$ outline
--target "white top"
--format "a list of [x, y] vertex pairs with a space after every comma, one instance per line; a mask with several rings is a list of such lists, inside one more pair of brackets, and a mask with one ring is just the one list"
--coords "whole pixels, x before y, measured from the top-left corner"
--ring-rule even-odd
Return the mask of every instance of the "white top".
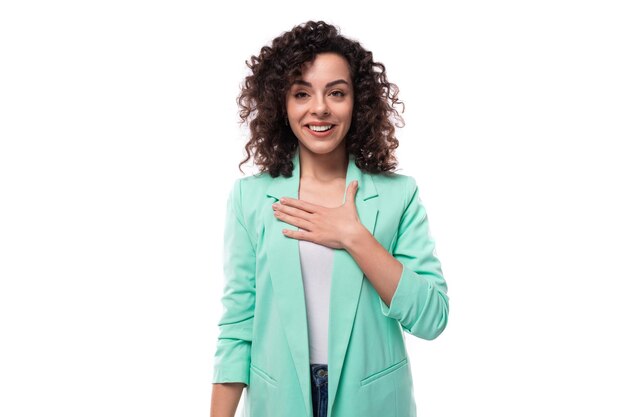
[[310, 363], [328, 364], [328, 335], [330, 292], [334, 249], [305, 240], [299, 240], [300, 259], [306, 305], [308, 324], [309, 350], [309, 357]]
[[334, 249], [305, 240], [298, 240], [299, 248], [301, 269], [303, 281], [308, 325], [309, 355], [309, 363], [328, 364], [328, 335], [331, 280], [333, 264]]

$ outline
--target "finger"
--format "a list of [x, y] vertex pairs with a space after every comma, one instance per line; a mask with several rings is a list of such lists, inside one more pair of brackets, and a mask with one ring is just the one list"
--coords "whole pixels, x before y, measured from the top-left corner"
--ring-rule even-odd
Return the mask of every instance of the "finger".
[[305, 230], [297, 230], [283, 229], [282, 232], [284, 236], [291, 238], [301, 240], [305, 240], [313, 242], [313, 234]]
[[293, 225], [302, 229], [310, 230], [311, 226], [310, 222], [304, 219], [292, 216], [283, 212], [279, 210], [275, 210], [274, 214], [277, 219], [286, 223]]
[[356, 194], [358, 187], [358, 181], [355, 180], [350, 183], [348, 187], [347, 192], [346, 202], [349, 202], [349, 204], [353, 204], [356, 196]]
[[298, 208], [313, 214], [317, 210], [319, 206], [305, 201], [300, 199], [296, 199], [285, 197], [283, 197], [279, 200], [281, 204], [286, 206], [290, 206]]
[[302, 218], [309, 221], [313, 215], [313, 214], [308, 212], [305, 210], [296, 207], [284, 205], [280, 205], [274, 210], [277, 211], [282, 212], [292, 216]]

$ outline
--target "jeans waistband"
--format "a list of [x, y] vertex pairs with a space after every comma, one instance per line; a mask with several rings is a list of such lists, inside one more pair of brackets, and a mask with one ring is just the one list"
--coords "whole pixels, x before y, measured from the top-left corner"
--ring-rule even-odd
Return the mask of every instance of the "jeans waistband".
[[328, 381], [328, 369], [327, 364], [320, 364], [314, 363], [316, 364], [310, 364], [311, 376], [316, 386], [320, 386]]

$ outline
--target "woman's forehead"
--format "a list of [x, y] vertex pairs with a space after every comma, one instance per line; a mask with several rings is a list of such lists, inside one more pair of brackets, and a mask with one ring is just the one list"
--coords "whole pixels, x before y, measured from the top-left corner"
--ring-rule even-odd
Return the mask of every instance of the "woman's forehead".
[[314, 60], [309, 61], [302, 66], [299, 71], [295, 71], [290, 78], [290, 85], [296, 84], [310, 87], [314, 84], [319, 84], [323, 86], [332, 83], [341, 84], [340, 80], [343, 80], [343, 84], [351, 85], [352, 83], [349, 64], [343, 56], [332, 53], [318, 54]]

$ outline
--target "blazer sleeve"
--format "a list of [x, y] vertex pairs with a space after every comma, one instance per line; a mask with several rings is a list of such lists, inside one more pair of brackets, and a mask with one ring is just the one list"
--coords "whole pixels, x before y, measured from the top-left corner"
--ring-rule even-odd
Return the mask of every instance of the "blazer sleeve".
[[255, 273], [256, 267], [256, 252], [244, 223], [242, 207], [241, 179], [237, 179], [230, 192], [226, 206], [226, 218], [224, 230], [224, 243], [223, 260], [224, 282], [223, 293], [221, 300], [223, 311], [218, 323], [219, 333], [214, 359], [213, 383], [238, 382], [249, 384], [250, 358], [256, 291]]
[[392, 247], [392, 254], [403, 266], [401, 276], [396, 290], [388, 307], [381, 297], [380, 302], [383, 315], [396, 319], [401, 325], [403, 330], [417, 337], [428, 340], [434, 339], [442, 333], [447, 324], [449, 308], [447, 290], [447, 285], [444, 279], [440, 262], [436, 255], [435, 242], [430, 233], [427, 214], [419, 196], [419, 190], [413, 177], [407, 176], [409, 189], [408, 196], [408, 203], [401, 217], [395, 243]]

